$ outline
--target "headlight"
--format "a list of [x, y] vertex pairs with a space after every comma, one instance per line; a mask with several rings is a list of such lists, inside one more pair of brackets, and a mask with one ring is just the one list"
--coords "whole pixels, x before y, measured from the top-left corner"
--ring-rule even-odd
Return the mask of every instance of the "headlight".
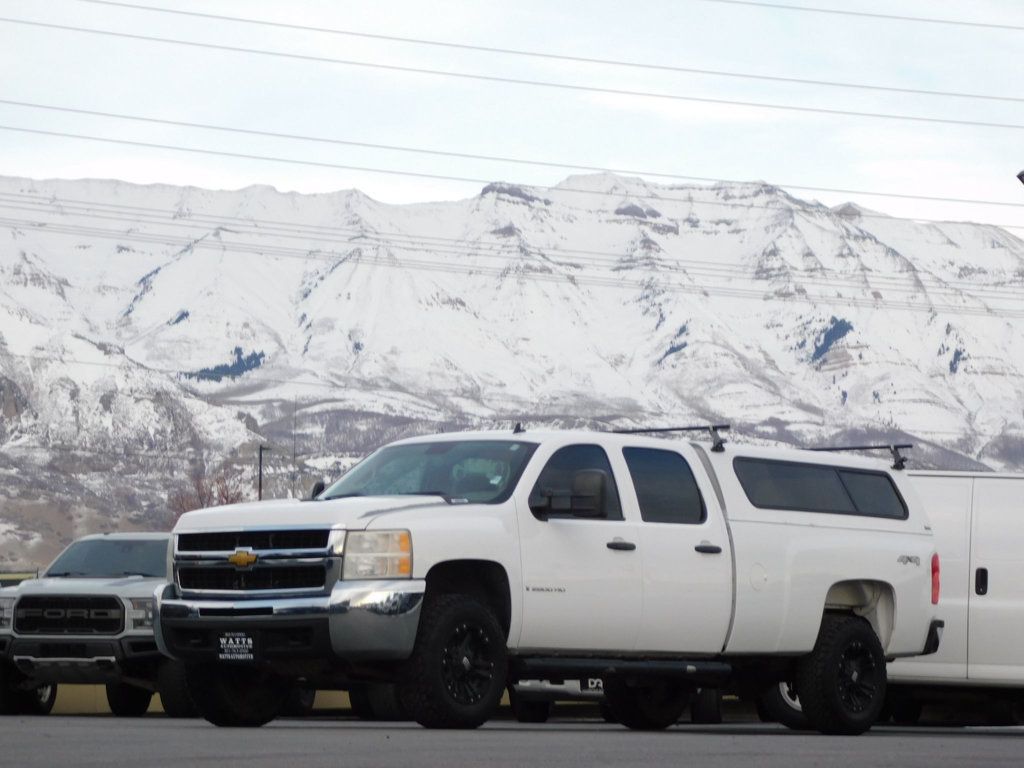
[[128, 612], [128, 616], [132, 621], [132, 625], [134, 629], [150, 629], [153, 627], [154, 609], [154, 598], [128, 598], [131, 608]]
[[0, 598], [0, 629], [10, 628], [12, 625], [12, 621], [14, 609], [14, 605], [16, 598], [10, 597]]
[[342, 578], [346, 580], [353, 579], [412, 578], [412, 549], [411, 536], [408, 531], [401, 531], [354, 531], [347, 534], [345, 545], [344, 561]]

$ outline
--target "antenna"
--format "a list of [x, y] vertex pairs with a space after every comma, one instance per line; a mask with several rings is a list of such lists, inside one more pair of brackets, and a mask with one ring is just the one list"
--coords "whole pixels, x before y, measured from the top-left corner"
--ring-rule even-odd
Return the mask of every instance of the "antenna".
[[838, 446], [814, 447], [807, 449], [812, 451], [827, 452], [856, 451], [862, 451], [885, 450], [889, 451], [894, 461], [892, 469], [897, 470], [904, 470], [906, 465], [907, 457], [903, 456], [899, 451], [904, 450], [911, 449], [915, 446], [908, 444], [871, 445], [861, 446]]

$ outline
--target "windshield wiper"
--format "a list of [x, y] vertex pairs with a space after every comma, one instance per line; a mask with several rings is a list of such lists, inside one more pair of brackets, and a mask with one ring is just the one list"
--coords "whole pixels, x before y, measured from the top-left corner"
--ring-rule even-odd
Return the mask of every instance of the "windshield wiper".
[[123, 571], [116, 575], [124, 577], [127, 576], [135, 576], [147, 578], [154, 577], [159, 577], [163, 575], [137, 571]]
[[92, 575], [82, 571], [62, 571], [58, 572], [49, 572], [44, 575], [47, 577], [81, 577], [90, 576]]
[[331, 500], [364, 496], [366, 494], [359, 492], [354, 492], [352, 493], [348, 493], [328, 496], [318, 499], [322, 501], [325, 500]]
[[453, 500], [451, 496], [443, 491], [431, 490], [418, 491], [395, 494], [398, 495], [433, 496], [440, 496], [448, 504], [453, 504]]

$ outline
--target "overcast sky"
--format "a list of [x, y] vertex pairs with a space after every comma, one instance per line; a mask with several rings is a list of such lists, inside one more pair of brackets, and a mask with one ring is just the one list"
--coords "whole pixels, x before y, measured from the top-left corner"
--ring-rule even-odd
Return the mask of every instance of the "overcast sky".
[[[479, 81], [126, 39], [21, 25], [0, 21], [0, 99], [422, 149], [735, 180], [762, 180], [788, 187], [798, 197], [834, 204], [849, 200], [895, 215], [1024, 225], [1024, 188], [1014, 177], [1024, 166], [1024, 131], [756, 108]], [[729, 72], [1011, 97], [1002, 101], [890, 93], [519, 57], [186, 17], [72, 0], [0, 0], [0, 17], [364, 62], [694, 97], [1024, 125], [1023, 31], [822, 14], [700, 0], [519, 0], [502, 2], [298, 0], [133, 0], [138, 4], [388, 35]], [[0, 174], [44, 178], [108, 178], [232, 189], [256, 183], [305, 192], [357, 188], [384, 202], [459, 199], [477, 194], [482, 184], [178, 152], [0, 130]], [[1, 125], [397, 171], [551, 186], [572, 170], [258, 137], [0, 105]], [[1024, 26], [1024, 3], [1008, 0], [791, 0], [807, 6]], [[1016, 206], [984, 206], [804, 191], [791, 185], [1002, 201]]]

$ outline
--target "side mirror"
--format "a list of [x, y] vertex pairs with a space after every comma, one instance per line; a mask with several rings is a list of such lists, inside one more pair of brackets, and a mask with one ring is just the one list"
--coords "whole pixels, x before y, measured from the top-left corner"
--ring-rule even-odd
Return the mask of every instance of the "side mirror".
[[577, 471], [573, 477], [572, 494], [570, 498], [570, 511], [573, 516], [580, 517], [603, 517], [605, 512], [605, 501], [608, 483], [607, 473], [602, 470], [590, 469]]
[[314, 485], [311, 492], [310, 496], [310, 500], [316, 499], [325, 489], [325, 484], [323, 480], [318, 480]]

